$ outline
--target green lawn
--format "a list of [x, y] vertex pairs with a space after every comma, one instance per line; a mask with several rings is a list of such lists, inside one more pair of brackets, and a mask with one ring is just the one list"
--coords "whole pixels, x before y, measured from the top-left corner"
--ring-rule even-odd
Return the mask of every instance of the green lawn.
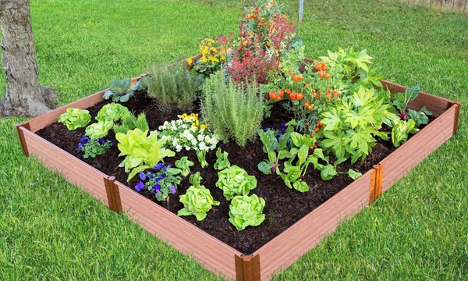
[[[304, 22], [300, 24], [299, 33], [305, 42], [307, 56], [314, 58], [341, 47], [367, 50], [388, 80], [409, 86], [420, 82], [424, 91], [462, 102], [458, 134], [432, 154], [374, 203], [351, 220], [341, 225], [338, 230], [289, 268], [275, 276], [275, 280], [347, 279], [386, 280], [466, 280], [468, 276], [468, 144], [468, 15], [444, 13], [416, 6], [367, 0], [343, 1], [319, 1], [305, 0]], [[220, 280], [187, 256], [182, 255], [129, 221], [122, 215], [117, 214], [66, 182], [61, 176], [50, 172], [34, 159], [23, 157], [14, 125], [28, 118], [0, 118], [0, 280], [46, 279], [51, 280], [147, 280]], [[41, 82], [59, 91], [59, 103], [63, 105], [107, 87], [112, 78], [132, 77], [146, 71], [152, 62], [170, 62], [198, 53], [198, 44], [201, 39], [228, 33], [236, 28], [243, 4], [252, 1], [204, 0], [181, 1], [141, 0], [128, 1], [68, 0], [31, 0], [32, 16]], [[297, 22], [298, 1], [285, 1], [286, 13]], [[0, 76], [0, 97], [6, 87], [3, 72]]]

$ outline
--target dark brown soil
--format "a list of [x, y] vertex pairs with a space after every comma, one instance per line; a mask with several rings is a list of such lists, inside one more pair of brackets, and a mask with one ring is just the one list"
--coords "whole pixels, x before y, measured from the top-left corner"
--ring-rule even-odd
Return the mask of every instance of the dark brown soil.
[[[322, 181], [318, 172], [309, 167], [307, 174], [302, 179], [307, 182], [310, 188], [309, 192], [303, 193], [287, 188], [279, 176], [274, 175], [265, 175], [258, 170], [257, 164], [268, 157], [263, 151], [261, 142], [257, 140], [243, 148], [232, 142], [221, 145], [221, 149], [229, 153], [229, 161], [234, 165], [238, 165], [257, 178], [258, 186], [251, 192], [265, 199], [266, 203], [264, 210], [266, 217], [265, 221], [258, 227], [247, 227], [244, 231], [239, 231], [228, 221], [229, 203], [224, 197], [221, 190], [215, 186], [218, 176], [212, 165], [216, 160], [215, 151], [207, 152], [207, 160], [210, 165], [202, 170], [199, 164], [194, 151], [182, 151], [173, 158], [167, 159], [166, 163], [172, 164], [181, 157], [186, 156], [195, 163], [191, 171], [201, 171], [202, 182], [211, 192], [214, 199], [221, 202], [220, 206], [214, 207], [203, 221], [197, 221], [194, 216], [186, 216], [182, 218], [243, 253], [248, 254], [252, 253], [323, 203], [352, 182], [348, 175], [341, 174], [328, 181]], [[37, 132], [40, 136], [108, 175], [115, 176], [118, 181], [126, 183], [127, 175], [123, 168], [117, 167], [124, 158], [118, 156], [119, 152], [117, 148], [113, 148], [105, 154], [94, 158], [83, 159], [82, 154], [77, 149], [80, 138], [84, 133], [84, 128], [70, 131], [62, 124], [55, 123]], [[181, 112], [174, 112], [170, 114], [161, 114], [157, 109], [157, 105], [142, 92], [138, 92], [135, 98], [124, 104], [136, 114], [145, 112], [151, 129], [155, 129], [165, 121], [176, 119]], [[359, 161], [351, 167], [363, 174], [393, 151], [391, 143], [379, 141], [371, 154], [362, 165]], [[282, 107], [277, 105], [273, 108], [271, 117], [263, 121], [262, 127], [277, 127], [282, 123], [289, 121], [291, 117]], [[176, 214], [183, 206], [178, 199], [179, 195], [184, 194], [189, 185], [186, 177], [178, 188], [178, 192], [170, 197], [170, 204], [162, 203], [164, 207]], [[94, 117], [101, 107], [109, 102], [104, 101], [88, 109]], [[352, 165], [347, 162], [340, 165], [338, 171], [347, 171]], [[138, 176], [126, 184], [133, 189], [138, 182]], [[159, 204], [149, 192], [141, 192], [147, 197]], [[115, 141], [115, 137], [112, 131], [106, 138]]]

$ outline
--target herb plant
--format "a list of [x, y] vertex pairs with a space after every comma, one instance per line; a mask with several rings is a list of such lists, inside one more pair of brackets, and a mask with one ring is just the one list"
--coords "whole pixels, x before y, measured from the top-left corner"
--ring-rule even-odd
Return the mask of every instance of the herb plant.
[[184, 111], [192, 110], [193, 104], [197, 97], [198, 86], [196, 77], [183, 65], [178, 65], [168, 69], [166, 66], [161, 66], [153, 65], [150, 70], [151, 79], [147, 79], [148, 95], [158, 101], [158, 109], [164, 113], [168, 113], [172, 111], [174, 107], [176, 107]]
[[181, 177], [176, 175], [181, 174], [181, 170], [176, 168], [171, 168], [171, 165], [166, 165], [163, 163], [159, 163], [152, 168], [155, 172], [140, 172], [139, 175], [140, 181], [135, 187], [136, 191], [140, 191], [145, 188], [154, 195], [157, 200], [162, 202], [168, 200], [168, 196], [177, 192], [177, 186], [181, 181]]
[[68, 130], [74, 130], [78, 128], [86, 127], [89, 122], [90, 122], [91, 118], [91, 117], [88, 110], [84, 110], [76, 108], [67, 108], [67, 112], [62, 114], [59, 118], [57, 122], [62, 123], [66, 126]]
[[158, 140], [157, 136], [153, 133], [148, 136], [147, 137], [148, 131], [142, 131], [138, 128], [129, 131], [125, 134], [121, 133], [116, 133], [116, 138], [118, 142], [118, 148], [121, 152], [118, 156], [126, 156], [126, 157], [119, 166], [121, 167], [125, 167], [125, 171], [129, 174], [127, 181], [130, 181], [136, 174], [154, 166], [166, 157], [171, 157], [176, 154], [172, 151], [164, 148], [164, 140]]
[[180, 196], [179, 198], [180, 202], [184, 205], [184, 208], [180, 209], [176, 215], [181, 216], [195, 215], [197, 220], [200, 221], [204, 219], [207, 215], [207, 211], [211, 210], [212, 206], [216, 206], [220, 205], [220, 202], [214, 200], [209, 190], [204, 187], [200, 182], [201, 181], [201, 177], [199, 172], [198, 172], [190, 177], [189, 181], [191, 185], [187, 190], [186, 194]]
[[78, 151], [82, 152], [84, 153], [83, 158], [90, 158], [88, 157], [94, 158], [99, 155], [101, 155], [108, 151], [108, 150], [114, 146], [114, 144], [112, 141], [101, 138], [94, 139], [90, 139], [85, 136], [82, 136], [79, 143], [78, 147]]
[[238, 231], [244, 230], [248, 226], [257, 226], [261, 224], [265, 219], [265, 214], [264, 216], [263, 211], [265, 204], [265, 200], [254, 194], [250, 196], [245, 195], [241, 196], [236, 196], [232, 199], [230, 207], [229, 216], [229, 221], [235, 226]]
[[257, 183], [256, 176], [248, 175], [246, 171], [236, 165], [235, 165], [218, 172], [218, 180], [216, 183], [217, 187], [223, 190], [224, 195], [227, 200], [231, 200], [234, 196], [241, 195], [247, 195], [250, 191], [256, 187]]
[[224, 76], [222, 72], [218, 72], [210, 76], [203, 85], [203, 91], [201, 109], [205, 121], [210, 124], [217, 136], [226, 142], [231, 138], [235, 140], [238, 145], [243, 146], [256, 137], [256, 131], [260, 126], [263, 116], [263, 109], [264, 105], [262, 96], [258, 92], [257, 85], [249, 83], [245, 85], [245, 90], [242, 86], [237, 86], [229, 79], [226, 85]]

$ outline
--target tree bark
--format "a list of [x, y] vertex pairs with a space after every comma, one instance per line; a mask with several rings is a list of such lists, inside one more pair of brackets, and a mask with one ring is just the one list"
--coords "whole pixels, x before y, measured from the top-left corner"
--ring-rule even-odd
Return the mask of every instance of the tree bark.
[[0, 116], [35, 116], [43, 114], [55, 107], [56, 94], [51, 88], [40, 85], [38, 78], [38, 68], [30, 18], [30, 7], [29, 0], [0, 0], [0, 25], [2, 32], [2, 39], [1, 43], [2, 53], [2, 64], [6, 77], [6, 89], [4, 99], [0, 101]]

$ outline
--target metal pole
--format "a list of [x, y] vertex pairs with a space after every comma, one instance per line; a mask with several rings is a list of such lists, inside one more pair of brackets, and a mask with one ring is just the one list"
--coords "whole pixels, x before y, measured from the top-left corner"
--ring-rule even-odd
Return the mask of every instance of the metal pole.
[[299, 3], [299, 22], [302, 22], [303, 20], [303, 8], [304, 0], [300, 0]]

